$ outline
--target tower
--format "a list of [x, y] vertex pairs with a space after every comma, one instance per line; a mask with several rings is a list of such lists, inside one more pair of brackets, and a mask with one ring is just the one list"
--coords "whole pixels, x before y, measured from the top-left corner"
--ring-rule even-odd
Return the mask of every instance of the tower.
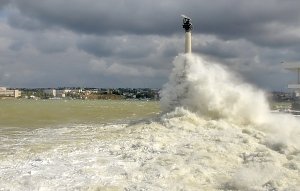
[[185, 53], [191, 53], [192, 51], [191, 42], [192, 38], [191, 36], [191, 32], [193, 28], [191, 21], [192, 20], [188, 17], [184, 15], [180, 15], [183, 17], [183, 27], [185, 30]]
[[292, 84], [290, 84], [289, 83], [288, 88], [294, 90], [296, 97], [300, 97], [300, 63], [284, 63], [285, 70], [286, 69], [287, 69], [291, 71], [293, 71], [297, 73], [297, 82]]
[[297, 81], [296, 83], [288, 84], [288, 88], [293, 90], [294, 94], [294, 100], [292, 104], [292, 109], [299, 110], [300, 110], [300, 63], [284, 63], [285, 70], [286, 69], [293, 71], [297, 73]]

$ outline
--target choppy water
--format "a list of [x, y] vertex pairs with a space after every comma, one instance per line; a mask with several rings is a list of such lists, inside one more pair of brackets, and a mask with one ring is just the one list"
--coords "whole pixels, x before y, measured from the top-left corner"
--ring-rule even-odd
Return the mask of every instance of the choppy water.
[[[134, 121], [155, 116], [160, 112], [159, 105], [157, 102], [127, 101], [107, 101], [57, 100], [0, 100], [0, 138], [1, 142], [0, 149], [0, 190], [45, 190], [70, 189], [72, 190], [77, 188], [84, 189], [90, 186], [89, 182], [93, 182], [92, 178], [88, 176], [84, 178], [81, 174], [71, 175], [67, 178], [63, 174], [76, 173], [69, 170], [83, 170], [88, 160], [98, 160], [99, 156], [89, 149], [97, 150], [97, 143], [107, 140], [114, 139], [113, 135], [107, 134], [108, 130], [115, 130], [125, 126], [130, 121]], [[103, 158], [109, 156], [109, 153], [103, 152]], [[73, 160], [78, 162], [78, 165], [72, 164]], [[74, 184], [78, 178], [83, 180]], [[70, 158], [73, 152], [78, 153]], [[98, 173], [99, 169], [95, 169], [94, 173]]]
[[[268, 105], [262, 92], [236, 79], [220, 65], [204, 61], [196, 55], [179, 55], [174, 62], [174, 69], [162, 92], [161, 112], [156, 102], [85, 102], [71, 103], [72, 109], [63, 109], [58, 102], [46, 102], [37, 107], [23, 106], [23, 112], [16, 109], [11, 109], [13, 113], [21, 112], [23, 119], [18, 117], [1, 117], [0, 176], [0, 190], [162, 190], [296, 190], [300, 190], [300, 120], [291, 115], [275, 114], [270, 112]], [[43, 107], [45, 111], [59, 111], [49, 118], [38, 107]], [[27, 114], [36, 119], [26, 121]], [[10, 103], [13, 108], [19, 107]]]
[[0, 127], [10, 127], [43, 128], [47, 126], [67, 124], [69, 123], [74, 124], [94, 124], [105, 123], [117, 120], [132, 119], [147, 117], [160, 112], [159, 104], [156, 102], [128, 101], [96, 100], [0, 100]]

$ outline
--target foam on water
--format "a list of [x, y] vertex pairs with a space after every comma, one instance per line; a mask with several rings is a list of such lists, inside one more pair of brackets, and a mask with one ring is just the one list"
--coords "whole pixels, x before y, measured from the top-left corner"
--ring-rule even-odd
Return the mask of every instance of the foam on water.
[[300, 122], [291, 115], [271, 114], [263, 92], [247, 84], [242, 82], [221, 66], [215, 63], [206, 62], [196, 55], [179, 55], [174, 62], [175, 66], [168, 83], [163, 88], [161, 105], [164, 113], [156, 118], [141, 121], [122, 124], [96, 125], [70, 125], [63, 127], [31, 130], [25, 133], [16, 133], [14, 139], [2, 139], [5, 143], [0, 146], [0, 150], [4, 150], [6, 157], [1, 157], [0, 174], [0, 190], [300, 190], [300, 145], [298, 140], [299, 134]]
[[174, 64], [175, 66], [171, 75], [169, 83], [165, 87], [162, 92], [162, 104], [163, 110], [169, 111], [174, 109], [175, 106], [183, 107], [198, 114], [202, 117], [206, 117], [210, 119], [214, 119], [225, 118], [235, 123], [246, 124], [244, 123], [260, 122], [264, 121], [265, 116], [269, 111], [268, 105], [265, 99], [263, 92], [254, 88], [248, 84], [242, 83], [235, 76], [231, 74], [224, 68], [221, 65], [203, 60], [202, 58], [195, 55], [181, 55], [176, 58]]
[[217, 120], [221, 119], [237, 125], [250, 125], [261, 130], [272, 132], [273, 141], [285, 143], [289, 142], [299, 149], [300, 143], [295, 135], [298, 135], [300, 126], [299, 121], [294, 117], [290, 115], [280, 115], [271, 113], [263, 91], [255, 88], [249, 84], [243, 82], [219, 64], [205, 61], [200, 57], [196, 55], [179, 55], [174, 62], [174, 68], [169, 81], [165, 86], [162, 92], [162, 98], [161, 102], [162, 108], [166, 113], [175, 109], [173, 108], [181, 107], [196, 114], [200, 117], [208, 120], [213, 119]]

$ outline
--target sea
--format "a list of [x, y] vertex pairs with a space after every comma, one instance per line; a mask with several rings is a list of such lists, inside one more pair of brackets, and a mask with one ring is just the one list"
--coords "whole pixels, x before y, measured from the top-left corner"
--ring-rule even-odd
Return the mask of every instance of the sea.
[[107, 190], [142, 191], [150, 190], [157, 191], [172, 190], [185, 191], [212, 190], [295, 191], [300, 190], [300, 119], [295, 116], [271, 111], [265, 93], [261, 90], [245, 82], [223, 65], [206, 60], [195, 54], [180, 54], [173, 60], [174, 67], [169, 77], [169, 81], [162, 88], [160, 101], [96, 100], [0, 100], [0, 191], [17, 190], [23, 191], [30, 190], [44, 191], [49, 190]]

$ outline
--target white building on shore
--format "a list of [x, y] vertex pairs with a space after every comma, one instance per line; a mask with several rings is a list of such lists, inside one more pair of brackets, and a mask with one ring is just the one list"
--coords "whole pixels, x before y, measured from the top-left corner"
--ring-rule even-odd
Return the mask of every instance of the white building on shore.
[[296, 82], [289, 84], [288, 85], [288, 89], [291, 89], [294, 93], [295, 97], [300, 97], [300, 63], [284, 63], [284, 68], [293, 72], [297, 74], [297, 81], [295, 80]]
[[44, 93], [51, 96], [51, 97], [60, 98], [64, 98], [67, 96], [65, 95], [74, 91], [67, 89], [60, 90], [52, 89], [46, 89], [42, 91], [44, 92]]
[[0, 97], [12, 97], [16, 98], [21, 97], [21, 91], [17, 90], [9, 90], [5, 87], [0, 87]]
[[290, 84], [288, 84], [288, 88], [292, 90], [294, 95], [294, 101], [292, 103], [292, 109], [295, 110], [300, 111], [300, 63], [299, 62], [295, 63], [284, 63], [284, 68], [294, 72], [295, 73], [297, 73], [297, 81]]
[[44, 93], [54, 97], [56, 97], [56, 90], [54, 89], [46, 89], [42, 91], [44, 92]]

